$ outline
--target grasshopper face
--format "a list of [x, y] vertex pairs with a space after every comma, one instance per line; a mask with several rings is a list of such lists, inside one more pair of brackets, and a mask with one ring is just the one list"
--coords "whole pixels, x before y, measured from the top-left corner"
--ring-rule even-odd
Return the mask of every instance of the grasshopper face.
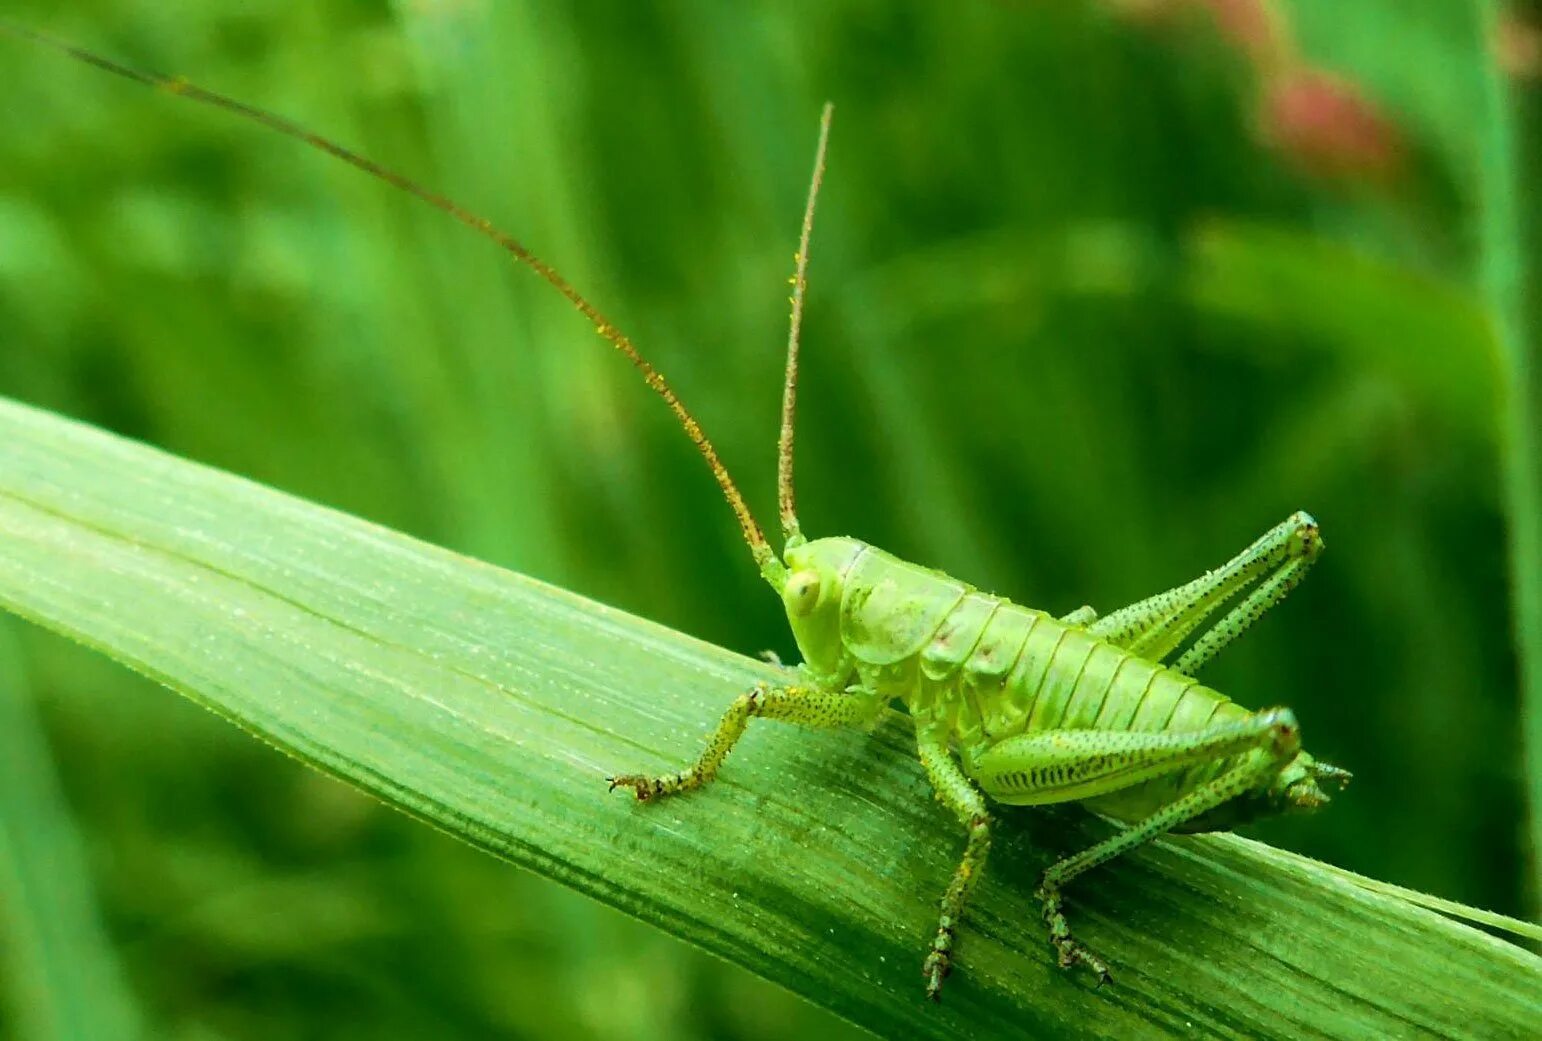
[[807, 668], [819, 677], [844, 682], [850, 670], [850, 659], [845, 650], [842, 638], [841, 611], [847, 574], [865, 545], [858, 540], [842, 537], [818, 539], [788, 548], [784, 556], [788, 572], [786, 583], [780, 591], [792, 631]]

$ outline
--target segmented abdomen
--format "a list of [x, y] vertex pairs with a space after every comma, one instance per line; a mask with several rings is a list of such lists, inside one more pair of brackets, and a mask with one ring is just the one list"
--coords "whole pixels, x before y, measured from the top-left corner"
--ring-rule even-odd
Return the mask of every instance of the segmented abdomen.
[[1185, 675], [1150, 662], [1047, 615], [979, 592], [968, 592], [946, 613], [920, 651], [909, 661], [891, 663], [869, 679], [906, 701], [917, 721], [936, 721], [953, 733], [965, 750], [1024, 732], [1055, 729], [1160, 730], [1194, 730], [1227, 718], [1239, 718], [1246, 713], [1218, 692]]
[[[962, 662], [957, 683], [962, 691], [974, 688], [982, 716], [982, 736], [991, 742], [1020, 732], [1054, 729], [1095, 729], [1148, 731], [1197, 729], [1211, 723], [1229, 700], [1195, 680], [1091, 636], [1084, 629], [1068, 625], [1041, 613], [1003, 602], [997, 613], [1005, 619], [1022, 612], [1033, 619], [1010, 672], [1000, 681], [996, 697], [980, 697], [980, 677], [973, 654]], [[990, 625], [982, 635], [982, 646], [992, 636]]]

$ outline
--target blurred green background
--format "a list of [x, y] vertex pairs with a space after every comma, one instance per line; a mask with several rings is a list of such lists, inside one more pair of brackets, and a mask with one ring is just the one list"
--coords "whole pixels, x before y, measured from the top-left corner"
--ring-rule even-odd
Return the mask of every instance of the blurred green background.
[[[1525, 913], [1519, 730], [1497, 453], [1498, 366], [1477, 286], [1486, 71], [1493, 40], [1475, 5], [1446, 0], [1167, 0], [784, 4], [323, 0], [243, 3], [10, 0], [7, 16], [289, 115], [446, 192], [508, 228], [573, 280], [671, 375], [766, 520], [774, 520], [774, 443], [791, 258], [822, 100], [838, 104], [829, 177], [816, 232], [800, 426], [800, 503], [810, 534], [851, 533], [1037, 607], [1109, 609], [1193, 577], [1299, 507], [1321, 520], [1330, 551], [1301, 590], [1206, 673], [1245, 704], [1292, 704], [1314, 753], [1353, 769], [1356, 784], [1323, 815], [1250, 828], [1250, 834], [1374, 876], [1509, 913]], [[12, 40], [0, 40], [0, 390], [561, 585], [748, 653], [794, 648], [699, 460], [634, 374], [547, 288], [438, 214], [331, 161], [222, 115], [154, 95]], [[165, 1038], [846, 1038], [858, 1032], [762, 982], [573, 894], [487, 858], [315, 774], [102, 658], [6, 620], [0, 644], [14, 742], [31, 740], [30, 700], [53, 758], [12, 755], [4, 792], [10, 877], [40, 870], [16, 835], [57, 835], [61, 880], [77, 851], [97, 903], [78, 942], [103, 934], [149, 1031]], [[62, 1037], [31, 1013], [23, 901], [0, 901], [6, 979], [0, 1035]]]

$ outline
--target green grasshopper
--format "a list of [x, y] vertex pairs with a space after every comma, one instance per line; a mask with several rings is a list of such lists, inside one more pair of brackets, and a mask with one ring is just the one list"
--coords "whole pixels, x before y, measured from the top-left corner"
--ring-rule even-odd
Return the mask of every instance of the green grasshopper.
[[[686, 431], [702, 451], [736, 514], [761, 575], [780, 596], [803, 661], [784, 684], [756, 686], [733, 701], [694, 764], [667, 775], [625, 774], [607, 779], [646, 801], [697, 789], [712, 781], [751, 718], [775, 719], [807, 727], [874, 726], [890, 702], [903, 701], [915, 723], [919, 758], [937, 795], [967, 831], [966, 850], [942, 898], [937, 930], [922, 968], [927, 994], [935, 1001], [952, 966], [957, 929], [987, 860], [992, 822], [985, 797], [1011, 806], [1076, 802], [1130, 827], [1045, 869], [1036, 892], [1060, 966], [1085, 965], [1103, 984], [1112, 978], [1104, 960], [1073, 937], [1063, 910], [1063, 888], [1088, 870], [1169, 831], [1223, 830], [1268, 814], [1317, 809], [1330, 801], [1323, 784], [1342, 789], [1352, 775], [1303, 751], [1296, 719], [1287, 707], [1250, 712], [1194, 678], [1199, 668], [1298, 585], [1323, 548], [1317, 524], [1306, 512], [1294, 513], [1223, 566], [1185, 584], [1100, 617], [1089, 605], [1058, 618], [987, 593], [938, 571], [903, 561], [859, 539], [844, 536], [806, 539], [796, 516], [793, 455], [799, 344], [814, 210], [823, 177], [832, 109], [825, 106], [795, 266], [779, 445], [778, 498], [784, 549], [778, 558], [698, 428], [682, 415]], [[1164, 664], [1213, 611], [1246, 591], [1242, 599], [1170, 664]]]
[[[922, 966], [927, 995], [936, 1000], [953, 963], [957, 930], [985, 865], [991, 838], [989, 799], [1012, 806], [1078, 802], [1129, 827], [1044, 870], [1037, 892], [1048, 934], [1061, 966], [1085, 965], [1102, 984], [1111, 978], [1105, 961], [1073, 937], [1062, 908], [1065, 885], [1092, 868], [1169, 831], [1221, 830], [1266, 814], [1319, 808], [1329, 800], [1323, 786], [1342, 787], [1351, 775], [1306, 754], [1290, 709], [1246, 710], [1194, 678], [1198, 670], [1300, 582], [1324, 545], [1312, 517], [1296, 512], [1223, 566], [1184, 585], [1102, 616], [1087, 606], [1060, 617], [1015, 604], [850, 537], [804, 538], [797, 519], [792, 477], [799, 346], [813, 218], [825, 167], [832, 108], [824, 110], [795, 266], [779, 447], [778, 488], [784, 551], [775, 553], [706, 434], [666, 381], [623, 334], [553, 269], [511, 236], [439, 194], [280, 117], [177, 78], [138, 70], [26, 29], [0, 24], [2, 30], [47, 45], [109, 73], [225, 110], [316, 147], [417, 197], [495, 242], [561, 292], [664, 400], [712, 472], [737, 520], [760, 573], [781, 599], [804, 663], [788, 671], [786, 683], [758, 685], [733, 701], [695, 762], [674, 774], [621, 774], [606, 780], [646, 801], [700, 788], [713, 780], [751, 718], [774, 719], [809, 727], [873, 726], [893, 700], [903, 702], [914, 719], [919, 757], [936, 793], [967, 833], [964, 855], [943, 896], [935, 936]], [[1218, 609], [1240, 595], [1240, 601], [1170, 662], [1177, 650]]]

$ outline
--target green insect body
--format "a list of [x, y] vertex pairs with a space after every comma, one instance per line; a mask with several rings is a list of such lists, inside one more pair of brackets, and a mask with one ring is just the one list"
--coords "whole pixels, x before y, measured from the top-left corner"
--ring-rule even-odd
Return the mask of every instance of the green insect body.
[[[813, 541], [787, 555], [794, 572], [817, 574], [828, 599], [807, 608], [803, 597], [788, 599], [789, 617], [809, 670], [822, 688], [871, 691], [879, 702], [904, 701], [918, 729], [944, 733], [959, 750], [966, 774], [981, 780], [995, 801], [1025, 806], [1082, 798], [1091, 809], [1119, 820], [1134, 821], [1222, 774], [1236, 759], [1210, 757], [1116, 791], [1080, 773], [1094, 764], [1078, 750], [1063, 764], [1042, 766], [1065, 771], [1059, 784], [1024, 771], [994, 769], [1002, 743], [1025, 734], [1048, 731], [1195, 732], [1213, 726], [1243, 724], [1253, 714], [1187, 674], [1156, 663], [1075, 623], [981, 592], [943, 574], [920, 568], [852, 538]], [[1303, 751], [1283, 775], [1311, 774], [1315, 762]], [[1303, 515], [1287, 523], [1310, 530], [1311, 520]], [[1131, 749], [1124, 767], [1143, 769]], [[1206, 820], [1188, 822], [1190, 830], [1208, 830]]]
[[[49, 46], [106, 72], [232, 113], [313, 146], [432, 205], [492, 241], [554, 286], [640, 371], [648, 387], [661, 396], [707, 463], [736, 517], [762, 575], [781, 598], [805, 664], [788, 671], [785, 684], [757, 686], [732, 702], [696, 762], [673, 774], [623, 774], [608, 780], [646, 801], [698, 788], [711, 781], [752, 717], [815, 727], [871, 726], [894, 700], [906, 704], [915, 723], [919, 757], [939, 798], [965, 827], [965, 853], [944, 893], [934, 939], [922, 967], [928, 994], [935, 999], [953, 963], [956, 933], [988, 855], [991, 821], [986, 799], [1021, 806], [1078, 801], [1127, 827], [1044, 871], [1038, 893], [1050, 940], [1062, 965], [1086, 964], [1102, 982], [1110, 976], [1103, 960], [1072, 938], [1060, 893], [1074, 877], [1167, 831], [1219, 829], [1266, 813], [1315, 809], [1328, 801], [1322, 785], [1342, 786], [1350, 775], [1302, 752], [1296, 721], [1287, 708], [1250, 712], [1195, 679], [1198, 669], [1294, 587], [1322, 549], [1315, 521], [1298, 512], [1223, 566], [1184, 585], [1101, 617], [1088, 606], [1058, 618], [993, 596], [939, 572], [908, 563], [852, 537], [805, 539], [797, 523], [792, 475], [798, 351], [814, 205], [823, 174], [831, 110], [825, 109], [794, 275], [778, 470], [784, 553], [775, 554], [710, 441], [664, 379], [618, 329], [551, 268], [519, 242], [457, 204], [293, 123], [178, 78], [143, 72], [30, 30], [0, 23], [0, 30]], [[1199, 631], [1210, 616], [1235, 598], [1237, 603], [1210, 628]]]
[[[995, 801], [1029, 806], [1080, 798], [1096, 811], [1118, 820], [1135, 821], [1222, 774], [1236, 759], [1211, 757], [1161, 773], [1149, 781], [1112, 790], [1097, 778], [1077, 776], [1092, 765], [1087, 755], [1075, 751], [1062, 767], [1067, 778], [1056, 785], [1021, 771], [996, 770], [1002, 743], [1028, 733], [1055, 731], [1190, 733], [1217, 726], [1244, 724], [1253, 714], [1184, 672], [1158, 664], [1120, 642], [1119, 623], [1060, 619], [979, 591], [947, 575], [910, 564], [853, 538], [830, 538], [810, 542], [787, 553], [793, 576], [810, 575], [785, 602], [807, 669], [821, 688], [871, 691], [879, 702], [904, 701], [918, 729], [943, 733], [958, 748], [967, 774], [980, 780]], [[1211, 830], [1217, 824], [1231, 826], [1276, 808], [1257, 801], [1237, 800], [1201, 819], [1185, 822], [1182, 830]], [[1297, 513], [1266, 539], [1273, 545], [1298, 535], [1304, 560], [1320, 546], [1311, 517]], [[1287, 786], [1322, 769], [1303, 751], [1280, 773]], [[1289, 804], [1305, 804], [1315, 795], [1309, 782], [1290, 793]], [[1134, 750], [1125, 750], [1130, 771], [1143, 769]], [[821, 596], [810, 604], [809, 588], [819, 588]]]
[[[1086, 964], [1103, 982], [1110, 977], [1104, 961], [1073, 938], [1062, 910], [1060, 888], [1080, 873], [1162, 832], [1223, 829], [1269, 813], [1315, 809], [1329, 800], [1318, 781], [1342, 787], [1350, 775], [1303, 752], [1294, 716], [1285, 708], [1253, 713], [1195, 679], [1191, 673], [1296, 585], [1323, 545], [1313, 519], [1298, 512], [1227, 564], [1193, 582], [1099, 619], [1089, 607], [1060, 618], [982, 592], [950, 576], [904, 561], [855, 538], [790, 539], [782, 560], [762, 569], [780, 593], [804, 661], [793, 684], [755, 689], [731, 706], [698, 762], [674, 775], [613, 777], [646, 801], [709, 783], [752, 715], [817, 727], [872, 724], [891, 701], [904, 701], [915, 723], [920, 757], [939, 796], [967, 828], [967, 851], [944, 897], [937, 933], [924, 967], [928, 993], [935, 998], [950, 969], [956, 929], [988, 853], [990, 818], [983, 796], [1005, 804], [1034, 805], [1075, 801], [1131, 827], [1046, 871], [1040, 887], [1044, 918], [1062, 965]], [[1161, 664], [1216, 608], [1256, 581], [1257, 585], [1172, 666]]]

